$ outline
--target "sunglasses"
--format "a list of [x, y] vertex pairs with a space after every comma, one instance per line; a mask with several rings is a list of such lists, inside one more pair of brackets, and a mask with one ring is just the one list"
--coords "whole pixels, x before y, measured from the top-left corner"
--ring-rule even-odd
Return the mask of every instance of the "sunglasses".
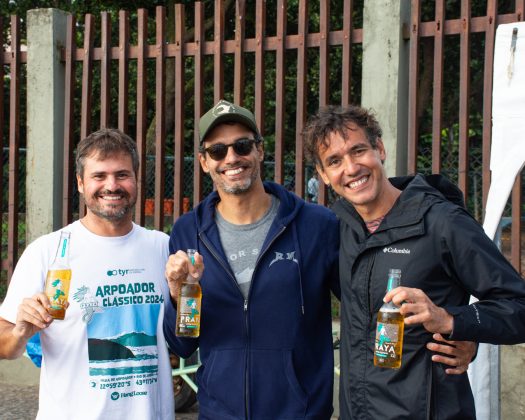
[[253, 145], [257, 143], [257, 140], [253, 139], [246, 138], [242, 138], [228, 145], [220, 143], [215, 144], [207, 148], [202, 149], [202, 153], [208, 153], [211, 158], [216, 161], [219, 161], [225, 158], [228, 152], [228, 148], [232, 147], [235, 153], [240, 156], [246, 156], [250, 154], [253, 149]]

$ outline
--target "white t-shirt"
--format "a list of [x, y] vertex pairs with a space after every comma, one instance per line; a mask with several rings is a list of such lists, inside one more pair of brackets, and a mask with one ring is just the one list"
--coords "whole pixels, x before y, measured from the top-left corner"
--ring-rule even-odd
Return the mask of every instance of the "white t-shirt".
[[[63, 229], [71, 232], [69, 257], [72, 274], [69, 296], [69, 307], [64, 320], [56, 320], [46, 329], [40, 332], [43, 356], [40, 381], [40, 394], [38, 420], [65, 419], [112, 419], [175, 419], [171, 370], [163, 330], [164, 304], [169, 301], [169, 293], [164, 276], [165, 265], [168, 254], [168, 236], [160, 232], [147, 230], [134, 224], [131, 232], [123, 237], [99, 237], [88, 230], [78, 220]], [[18, 306], [24, 298], [43, 290], [48, 267], [54, 258], [60, 235], [58, 231], [41, 237], [28, 246], [18, 262], [5, 299], [0, 309], [0, 316], [15, 324]]]

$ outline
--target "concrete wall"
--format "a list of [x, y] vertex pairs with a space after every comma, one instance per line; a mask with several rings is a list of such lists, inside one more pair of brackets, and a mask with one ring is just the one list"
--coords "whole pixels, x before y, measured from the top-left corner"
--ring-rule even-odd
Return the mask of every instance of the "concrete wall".
[[383, 140], [387, 153], [385, 168], [389, 176], [405, 175], [407, 166], [407, 157], [408, 89], [408, 70], [409, 48], [408, 41], [404, 40], [402, 35], [403, 23], [409, 23], [410, 17], [410, 1], [406, 0], [395, 1], [383, 0], [367, 0], [364, 4], [362, 79], [362, 106], [373, 109], [383, 130]]
[[61, 48], [65, 45], [66, 27], [66, 13], [55, 9], [38, 9], [27, 12], [27, 42], [28, 46], [27, 67], [27, 157], [26, 202], [27, 240], [30, 242], [40, 236], [61, 227], [61, 212], [63, 150], [64, 104], [65, 69], [61, 59]]
[[525, 344], [510, 346], [500, 346], [501, 366], [500, 370], [501, 386], [500, 401], [501, 399], [501, 418], [505, 420], [508, 419], [525, 419]]

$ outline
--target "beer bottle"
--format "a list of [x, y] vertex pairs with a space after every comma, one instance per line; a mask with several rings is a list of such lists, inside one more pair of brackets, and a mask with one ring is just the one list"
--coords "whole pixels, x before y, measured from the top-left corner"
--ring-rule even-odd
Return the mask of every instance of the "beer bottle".
[[[404, 317], [400, 312], [400, 308], [391, 302], [383, 304], [378, 313], [374, 353], [374, 365], [380, 367], [397, 369], [401, 366], [404, 325]], [[400, 285], [401, 270], [397, 269], [390, 269], [388, 276], [387, 293]]]
[[70, 232], [65, 231], [61, 231], [60, 238], [55, 257], [47, 272], [45, 288], [45, 294], [49, 299], [51, 306], [48, 310], [53, 319], [63, 320], [65, 316], [65, 308], [67, 303], [71, 278], [71, 271], [69, 261]]
[[[200, 321], [201, 305], [202, 291], [199, 282], [200, 278], [195, 278], [189, 274], [186, 279], [187, 280], [182, 283], [177, 302], [177, 315], [176, 336], [192, 337], [198, 337], [200, 330]], [[195, 254], [197, 251], [193, 249], [188, 249], [187, 253], [193, 266], [195, 264]]]

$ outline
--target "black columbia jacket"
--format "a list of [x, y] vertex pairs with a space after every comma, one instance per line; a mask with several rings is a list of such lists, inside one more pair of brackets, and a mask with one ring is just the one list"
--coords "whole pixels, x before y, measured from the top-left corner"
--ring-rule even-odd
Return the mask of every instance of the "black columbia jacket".
[[[340, 270], [342, 301], [340, 410], [342, 419], [475, 419], [474, 402], [467, 375], [446, 375], [444, 366], [431, 362], [431, 352], [424, 347], [433, 337], [421, 325], [405, 327], [402, 367], [398, 370], [381, 368], [373, 366], [373, 353], [377, 313], [385, 293], [388, 270], [392, 268], [402, 269], [401, 285], [422, 289], [436, 305], [443, 307], [454, 316], [454, 330], [449, 339], [477, 341], [498, 344], [513, 344], [525, 341], [525, 282], [501, 254], [479, 225], [463, 208], [461, 192], [452, 184], [440, 176], [433, 175], [428, 177], [418, 176], [391, 179], [392, 184], [403, 191], [395, 204], [374, 234], [369, 234], [364, 223], [355, 210], [347, 201], [341, 200], [334, 205], [334, 210], [340, 219], [341, 244], [340, 249]], [[480, 301], [469, 306], [469, 295], [475, 295]]]

